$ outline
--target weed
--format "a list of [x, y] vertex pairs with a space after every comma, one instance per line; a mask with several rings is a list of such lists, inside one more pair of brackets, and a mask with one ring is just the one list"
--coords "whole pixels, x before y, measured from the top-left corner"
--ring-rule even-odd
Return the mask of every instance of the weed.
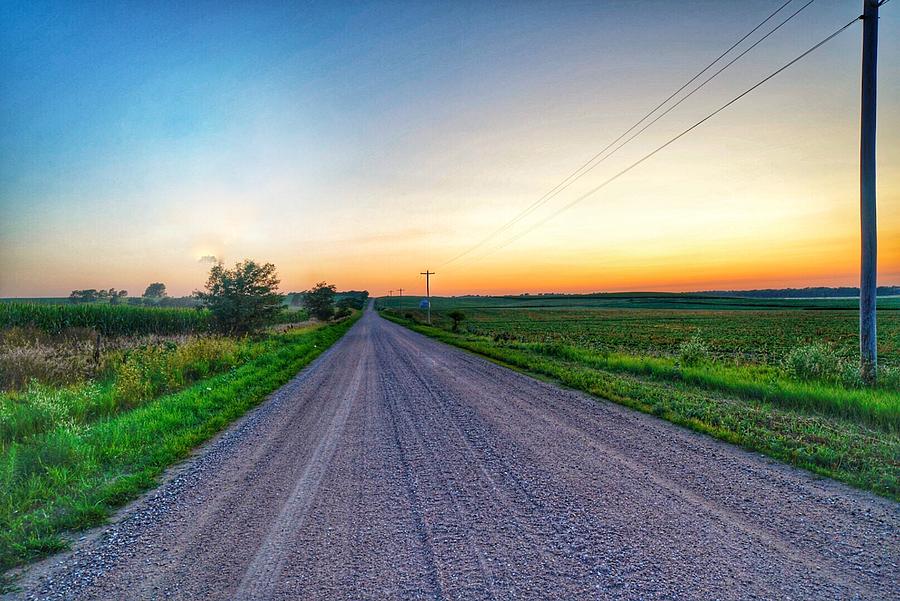
[[710, 359], [710, 353], [706, 344], [696, 333], [691, 339], [683, 342], [679, 345], [678, 356], [680, 364], [684, 366], [694, 367]]
[[835, 352], [825, 344], [819, 343], [814, 343], [792, 349], [784, 359], [784, 368], [791, 376], [799, 380], [806, 381], [820, 380], [833, 382], [840, 380], [843, 373], [841, 360]]

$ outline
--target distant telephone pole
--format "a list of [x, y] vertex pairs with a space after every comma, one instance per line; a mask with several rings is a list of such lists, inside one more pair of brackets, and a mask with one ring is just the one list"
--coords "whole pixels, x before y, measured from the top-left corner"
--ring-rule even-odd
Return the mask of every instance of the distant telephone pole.
[[402, 295], [403, 289], [399, 287], [398, 307], [398, 311], [402, 311]]
[[861, 96], [860, 173], [861, 255], [860, 296], [860, 371], [863, 381], [870, 385], [877, 382], [877, 318], [876, 313], [877, 291], [877, 232], [876, 209], [876, 99], [878, 24], [879, 0], [863, 0], [863, 30]]
[[430, 292], [430, 275], [436, 274], [426, 269], [426, 272], [420, 272], [420, 275], [426, 275], [426, 287], [427, 309], [427, 320], [429, 325], [431, 325], [431, 315]]

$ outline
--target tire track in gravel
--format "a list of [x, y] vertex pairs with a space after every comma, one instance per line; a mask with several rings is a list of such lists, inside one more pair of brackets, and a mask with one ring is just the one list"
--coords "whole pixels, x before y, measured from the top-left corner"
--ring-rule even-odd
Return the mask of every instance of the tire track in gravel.
[[326, 431], [308, 460], [302, 473], [278, 515], [272, 522], [264, 539], [234, 594], [235, 598], [255, 600], [271, 598], [273, 590], [282, 573], [286, 559], [287, 545], [296, 531], [304, 525], [313, 496], [317, 491], [327, 465], [331, 460], [350, 411], [351, 405], [358, 393], [363, 375], [363, 355], [358, 360], [351, 383], [341, 399], [338, 409], [331, 419]]
[[176, 470], [163, 483], [73, 550], [34, 567], [22, 581], [22, 592], [6, 597], [34, 599], [437, 599], [900, 599], [898, 580], [900, 512], [896, 503], [828, 481], [636, 412], [524, 376], [389, 323], [370, 311], [336, 344], [288, 384]]

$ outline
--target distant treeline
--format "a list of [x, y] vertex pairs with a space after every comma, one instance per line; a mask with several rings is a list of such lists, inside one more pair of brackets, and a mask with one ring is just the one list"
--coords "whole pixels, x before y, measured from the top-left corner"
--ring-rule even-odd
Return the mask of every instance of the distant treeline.
[[[859, 288], [855, 287], [807, 287], [805, 288], [761, 289], [734, 291], [704, 291], [696, 294], [725, 297], [762, 298], [836, 298], [859, 297]], [[900, 286], [882, 286], [877, 288], [877, 296], [895, 296], [900, 295]]]
[[[369, 292], [366, 290], [361, 291], [351, 290], [349, 291], [337, 291], [334, 296], [334, 303], [336, 308], [350, 308], [362, 311], [369, 296]], [[285, 303], [292, 307], [304, 307], [304, 296], [305, 292], [292, 292], [285, 295]]]

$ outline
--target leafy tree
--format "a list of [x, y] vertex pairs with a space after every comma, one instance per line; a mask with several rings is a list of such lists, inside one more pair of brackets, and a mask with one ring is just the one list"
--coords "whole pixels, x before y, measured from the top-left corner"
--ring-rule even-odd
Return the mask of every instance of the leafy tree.
[[109, 291], [114, 293], [110, 297], [110, 304], [115, 305], [119, 305], [122, 299], [126, 298], [128, 294], [126, 290], [120, 290], [116, 291], [112, 289]]
[[157, 299], [162, 298], [167, 296], [166, 285], [160, 282], [154, 282], [149, 285], [143, 293], [143, 297], [148, 298], [153, 298]]
[[459, 324], [465, 319], [465, 315], [462, 311], [454, 310], [449, 313], [448, 316], [453, 322], [452, 332], [459, 332]]
[[327, 284], [326, 282], [319, 282], [315, 287], [304, 293], [304, 304], [313, 316], [320, 320], [325, 321], [331, 319], [334, 313], [334, 298], [336, 291], [336, 286]]
[[69, 296], [69, 301], [73, 303], [89, 303], [99, 301], [99, 292], [95, 289], [85, 289], [83, 290], [73, 290]]
[[219, 331], [231, 334], [239, 334], [253, 330], [269, 322], [271, 318], [281, 310], [282, 298], [277, 292], [279, 281], [273, 263], [259, 264], [252, 260], [244, 260], [230, 269], [220, 263], [212, 266], [205, 288], [206, 292], [195, 292], [195, 296], [212, 312], [214, 324]]
[[368, 297], [368, 291], [347, 291], [338, 294], [338, 299], [336, 302], [336, 309], [347, 308], [361, 310], [364, 308]]

